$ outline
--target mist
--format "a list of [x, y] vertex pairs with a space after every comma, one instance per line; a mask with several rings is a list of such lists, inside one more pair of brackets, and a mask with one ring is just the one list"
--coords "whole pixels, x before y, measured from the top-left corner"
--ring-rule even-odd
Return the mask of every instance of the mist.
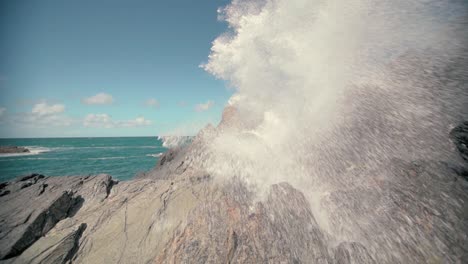
[[[365, 203], [373, 199], [376, 207], [390, 208], [383, 192], [391, 196], [390, 190], [379, 185], [382, 180], [396, 188], [403, 182], [395, 176], [395, 164], [411, 163], [416, 161], [461, 162], [448, 135], [451, 129], [468, 116], [467, 62], [466, 4], [461, 1], [381, 1], [367, 0], [350, 2], [297, 0], [235, 1], [219, 10], [219, 18], [229, 23], [229, 30], [214, 40], [208, 62], [202, 67], [217, 78], [225, 80], [236, 91], [228, 104], [224, 119], [215, 134], [211, 136], [201, 161], [206, 170], [219, 179], [239, 178], [256, 190], [260, 198], [271, 184], [285, 181], [302, 191], [308, 198], [315, 216], [322, 228], [339, 240], [367, 241], [367, 246], [377, 251], [385, 247], [376, 239], [368, 239], [369, 234], [390, 231], [391, 215], [363, 217], [343, 201]], [[373, 194], [359, 195], [361, 189], [369, 190]], [[406, 233], [411, 236], [420, 232], [415, 228]], [[429, 250], [408, 241], [424, 253]], [[388, 227], [376, 227], [377, 223], [387, 222]], [[386, 241], [387, 250], [396, 245]], [[390, 261], [386, 255], [382, 260]]]

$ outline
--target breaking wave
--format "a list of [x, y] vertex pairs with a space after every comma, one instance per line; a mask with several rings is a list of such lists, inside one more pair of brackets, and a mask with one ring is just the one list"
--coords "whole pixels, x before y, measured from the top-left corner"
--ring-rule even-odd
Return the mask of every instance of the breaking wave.
[[168, 148], [173, 148], [186, 145], [190, 143], [192, 138], [193, 137], [187, 136], [168, 135], [166, 136], [158, 136], [158, 140], [161, 140], [163, 143], [163, 147]]

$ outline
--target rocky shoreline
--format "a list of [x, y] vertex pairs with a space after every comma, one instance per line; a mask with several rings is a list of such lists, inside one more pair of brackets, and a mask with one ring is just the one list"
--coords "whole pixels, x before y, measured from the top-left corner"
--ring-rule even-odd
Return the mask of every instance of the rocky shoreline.
[[[391, 204], [388, 214], [393, 216], [392, 221], [378, 221], [372, 224], [386, 226], [386, 234], [372, 234], [372, 241], [405, 235], [399, 233], [402, 228], [414, 228], [415, 224], [430, 235], [437, 234], [439, 244], [448, 245], [443, 252], [433, 250], [433, 245], [400, 244], [399, 256], [389, 249], [384, 259], [379, 259], [382, 255], [376, 255], [374, 244], [353, 240], [337, 239], [320, 227], [308, 201], [302, 192], [286, 183], [272, 185], [266, 199], [259, 200], [243, 182], [233, 179], [227, 183], [217, 182], [193, 163], [190, 153], [198, 147], [196, 138], [191, 145], [166, 152], [152, 171], [141, 174], [133, 180], [120, 182], [105, 174], [91, 176], [47, 177], [36, 173], [0, 184], [0, 263], [365, 263], [415, 263], [428, 259], [437, 262], [454, 263], [467, 261], [466, 236], [467, 231], [466, 219], [468, 200], [468, 188], [465, 168], [434, 161], [420, 161], [408, 162], [395, 160], [390, 166], [399, 177], [397, 182], [386, 182], [384, 178], [368, 188], [351, 188], [330, 194], [323, 204], [332, 203], [355, 210], [367, 218], [379, 214], [377, 200], [388, 193]], [[353, 204], [350, 193], [377, 199], [364, 199], [370, 204]], [[333, 219], [344, 219], [346, 211], [338, 207], [330, 212]], [[423, 188], [427, 184], [441, 185], [439, 194]], [[447, 195], [457, 198], [461, 205], [453, 206]], [[412, 214], [410, 219], [401, 216], [401, 212], [410, 210]], [[455, 137], [463, 140], [459, 132]], [[456, 140], [455, 144], [467, 144]]]

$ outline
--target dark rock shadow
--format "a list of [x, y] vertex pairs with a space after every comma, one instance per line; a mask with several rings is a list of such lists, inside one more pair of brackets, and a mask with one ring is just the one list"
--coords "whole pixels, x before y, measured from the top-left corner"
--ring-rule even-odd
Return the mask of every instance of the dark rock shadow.
[[68, 261], [73, 260], [71, 259], [75, 256], [79, 249], [79, 241], [83, 233], [87, 227], [87, 225], [86, 223], [82, 223], [78, 229], [74, 237], [73, 236], [74, 243], [72, 249], [69, 251], [64, 260], [64, 263], [68, 263]]
[[76, 213], [80, 210], [83, 205], [85, 201], [85, 199], [80, 195], [79, 195], [74, 198], [73, 203], [69, 209], [67, 213], [68, 218], [69, 217], [72, 217], [76, 215]]

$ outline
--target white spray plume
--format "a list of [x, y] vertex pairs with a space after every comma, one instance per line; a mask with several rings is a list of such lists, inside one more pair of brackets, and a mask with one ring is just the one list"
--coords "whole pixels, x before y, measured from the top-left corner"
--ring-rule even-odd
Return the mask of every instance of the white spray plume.
[[[449, 124], [460, 119], [460, 102], [466, 101], [466, 91], [460, 88], [460, 83], [447, 87], [436, 87], [441, 84], [430, 72], [440, 70], [459, 55], [465, 44], [466, 31], [460, 23], [466, 9], [461, 2], [437, 1], [388, 1], [362, 0], [345, 3], [333, 0], [327, 1], [293, 0], [244, 1], [236, 0], [220, 11], [220, 17], [228, 22], [231, 30], [214, 41], [209, 60], [203, 67], [217, 77], [228, 81], [237, 91], [229, 103], [238, 110], [243, 126], [239, 131], [226, 131], [211, 144], [214, 153], [210, 168], [222, 175], [232, 174], [263, 183], [273, 183], [284, 180], [299, 184], [316, 172], [325, 173], [336, 172], [338, 168], [352, 166], [357, 162], [365, 162], [366, 166], [377, 165], [393, 157], [418, 159], [426, 157], [435, 149], [413, 141], [424, 134], [424, 140], [434, 140], [446, 136]], [[443, 113], [441, 107], [453, 98], [452, 107]], [[437, 89], [444, 97], [435, 98], [433, 89]], [[251, 162], [253, 167], [239, 166], [235, 164]], [[298, 174], [301, 167], [306, 171]]]
[[[207, 154], [200, 159], [206, 169], [217, 178], [239, 177], [260, 189], [281, 181], [287, 181], [304, 192], [309, 197], [315, 216], [323, 228], [338, 236], [330, 227], [332, 206], [321, 206], [327, 195], [342, 189], [369, 186], [375, 177], [393, 177], [382, 168], [395, 158], [409, 162], [417, 160], [456, 160], [448, 134], [452, 126], [467, 117], [468, 95], [466, 65], [467, 54], [466, 3], [459, 1], [418, 0], [414, 1], [398, 0], [391, 1], [371, 0], [342, 1], [336, 0], [273, 0], [249, 1], [233, 0], [231, 4], [220, 10], [220, 18], [228, 22], [230, 30], [215, 40], [208, 61], [203, 67], [218, 78], [223, 79], [238, 90], [228, 104], [235, 109], [236, 125], [222, 127], [209, 143]], [[361, 219], [356, 227], [347, 238], [363, 239], [366, 223], [377, 220], [363, 218], [350, 210], [347, 219], [337, 220], [350, 230], [353, 224], [343, 224]], [[374, 240], [374, 249], [383, 244]], [[364, 202], [355, 195], [357, 203]]]

